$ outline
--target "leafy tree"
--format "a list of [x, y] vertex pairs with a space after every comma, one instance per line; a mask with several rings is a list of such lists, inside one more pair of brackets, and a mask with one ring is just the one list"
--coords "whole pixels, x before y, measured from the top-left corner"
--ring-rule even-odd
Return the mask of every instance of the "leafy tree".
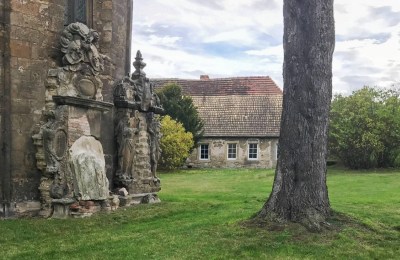
[[176, 168], [182, 166], [189, 155], [191, 147], [193, 146], [193, 138], [192, 133], [186, 132], [182, 124], [174, 120], [169, 116], [167, 115], [162, 118], [161, 123], [161, 131], [162, 135], [160, 144], [162, 151], [160, 161], [160, 168], [171, 169]]
[[272, 192], [257, 217], [272, 222], [297, 222], [312, 230], [318, 231], [322, 229], [331, 212], [326, 183], [326, 167], [328, 122], [332, 88], [332, 58], [335, 42], [333, 7], [333, 0], [310, 0], [306, 1], [290, 0], [284, 0], [284, 45], [284, 62], [283, 69], [284, 81], [283, 108], [279, 144], [278, 160]]
[[167, 84], [161, 89], [157, 91], [157, 93], [164, 108], [167, 114], [171, 116], [175, 120], [181, 122], [186, 130], [187, 131], [192, 133], [194, 141], [193, 148], [203, 136], [203, 128], [204, 124], [200, 117], [196, 108], [194, 105], [191, 97], [183, 95], [181, 87], [176, 84]]
[[330, 120], [329, 147], [330, 153], [338, 158], [343, 162], [345, 166], [355, 169], [363, 168], [386, 167], [400, 166], [400, 92], [396, 89], [387, 90], [368, 87], [365, 87], [346, 97], [341, 95], [335, 96], [332, 102]]

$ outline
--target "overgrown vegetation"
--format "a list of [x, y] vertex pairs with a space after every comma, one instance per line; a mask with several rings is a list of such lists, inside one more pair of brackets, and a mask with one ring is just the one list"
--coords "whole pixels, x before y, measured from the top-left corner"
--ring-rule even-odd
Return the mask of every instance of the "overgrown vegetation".
[[334, 97], [331, 108], [330, 121], [330, 125], [329, 146], [331, 154], [339, 158], [346, 166], [354, 169], [382, 167], [400, 167], [400, 93], [399, 89], [382, 89], [365, 87], [348, 96], [338, 95]]
[[176, 84], [169, 84], [157, 91], [157, 93], [164, 108], [166, 113], [170, 116], [175, 120], [183, 124], [184, 127], [187, 131], [192, 133], [194, 141], [193, 148], [203, 135], [203, 128], [204, 124], [200, 117], [196, 108], [194, 105], [191, 97], [183, 95], [182, 90], [180, 86]]
[[192, 133], [186, 132], [182, 124], [174, 120], [170, 116], [166, 116], [162, 117], [161, 124], [161, 131], [162, 135], [160, 144], [162, 152], [159, 164], [160, 168], [169, 169], [173, 169], [182, 166], [189, 155], [190, 154], [190, 150], [193, 146], [193, 138]]
[[328, 169], [328, 183], [331, 204], [334, 210], [347, 213], [351, 220], [339, 225], [340, 229], [320, 234], [311, 234], [300, 229], [289, 227], [281, 229], [270, 230], [264, 227], [251, 227], [243, 225], [243, 220], [249, 219], [253, 213], [260, 209], [270, 191], [273, 178], [273, 170], [196, 170], [171, 172], [161, 175], [162, 189], [160, 196], [162, 204], [144, 205], [108, 214], [97, 215], [87, 219], [57, 220], [46, 220], [42, 219], [2, 221], [0, 225], [0, 242], [2, 249], [1, 259], [396, 259], [400, 254], [400, 212], [399, 207], [400, 173], [391, 171], [352, 171], [337, 169]]

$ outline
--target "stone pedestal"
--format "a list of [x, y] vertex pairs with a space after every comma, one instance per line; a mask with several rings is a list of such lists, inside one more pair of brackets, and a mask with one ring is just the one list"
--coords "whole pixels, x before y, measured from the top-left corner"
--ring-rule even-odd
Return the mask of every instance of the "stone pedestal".
[[74, 199], [68, 198], [70, 199], [56, 199], [52, 200], [53, 211], [52, 218], [61, 219], [69, 218], [67, 217], [70, 216], [71, 211], [70, 210], [70, 206], [77, 201]]
[[120, 204], [121, 207], [127, 206], [131, 206], [141, 204], [150, 204], [157, 203], [161, 202], [156, 192], [152, 193], [139, 193], [126, 196], [119, 196]]

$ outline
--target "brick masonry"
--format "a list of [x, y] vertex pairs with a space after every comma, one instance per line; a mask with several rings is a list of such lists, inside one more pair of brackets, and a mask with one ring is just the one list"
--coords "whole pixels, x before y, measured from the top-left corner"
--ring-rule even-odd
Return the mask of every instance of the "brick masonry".
[[[45, 103], [45, 81], [48, 69], [57, 67], [61, 65], [59, 39], [60, 34], [64, 27], [64, 13], [66, 0], [0, 0], [0, 143], [1, 147], [0, 166], [0, 215], [5, 215], [6, 207], [16, 208], [18, 203], [24, 201], [36, 201], [39, 197], [38, 187], [41, 175], [35, 165], [35, 150], [32, 139], [32, 134], [37, 130]], [[113, 79], [121, 78], [129, 72], [130, 56], [130, 25], [132, 2], [128, 0], [124, 1], [104, 1], [94, 0], [93, 9], [93, 28], [100, 32], [100, 51], [111, 57], [102, 76], [104, 100], [110, 102], [112, 98], [112, 91]], [[111, 177], [113, 173], [114, 158], [113, 129], [107, 122], [113, 121], [112, 113], [108, 113], [102, 120], [102, 134], [107, 166], [107, 176]]]

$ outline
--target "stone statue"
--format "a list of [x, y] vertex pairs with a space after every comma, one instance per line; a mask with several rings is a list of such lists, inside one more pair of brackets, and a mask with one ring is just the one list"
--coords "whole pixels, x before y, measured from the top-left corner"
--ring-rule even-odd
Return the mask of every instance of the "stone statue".
[[153, 178], [156, 178], [156, 172], [157, 166], [161, 153], [160, 141], [161, 139], [161, 123], [158, 118], [155, 117], [153, 113], [149, 113], [148, 119], [149, 121], [148, 126], [148, 130], [150, 137], [149, 139], [150, 143], [150, 155], [151, 171]]
[[160, 99], [156, 93], [154, 91], [154, 84], [152, 83], [150, 83], [150, 87], [152, 95], [150, 103], [150, 107], [155, 108], [161, 110], [163, 110]]
[[135, 179], [135, 170], [134, 166], [135, 152], [135, 137], [138, 132], [138, 127], [139, 121], [137, 117], [130, 118], [129, 113], [125, 113], [122, 119], [120, 119], [117, 125], [116, 130], [118, 149], [118, 166], [116, 175], [118, 176], [121, 181], [132, 179]]
[[55, 133], [56, 132], [53, 128], [54, 120], [55, 122], [54, 114], [51, 116], [49, 116], [48, 121], [43, 125], [42, 130], [44, 149], [45, 149], [46, 173], [53, 174], [57, 172], [59, 167], [59, 163], [56, 157], [55, 152], [53, 141], [54, 141]]

